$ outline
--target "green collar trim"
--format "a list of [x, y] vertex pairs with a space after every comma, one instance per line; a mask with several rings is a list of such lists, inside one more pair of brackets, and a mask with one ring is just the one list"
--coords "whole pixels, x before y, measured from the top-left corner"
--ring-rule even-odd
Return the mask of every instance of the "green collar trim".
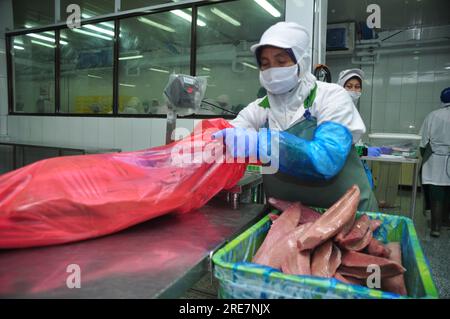
[[267, 94], [259, 104], [259, 106], [266, 109], [266, 108], [270, 108], [270, 105], [269, 100]]
[[317, 91], [317, 82], [314, 87], [308, 96], [305, 100], [304, 103], [304, 108], [307, 109], [311, 107], [316, 97]]
[[[306, 99], [305, 98], [304, 105], [305, 109], [307, 109], [311, 107], [312, 106], [317, 94], [317, 85], [316, 83], [314, 87], [312, 90]], [[267, 94], [263, 99], [258, 105], [261, 107], [265, 109], [270, 108], [270, 104]]]

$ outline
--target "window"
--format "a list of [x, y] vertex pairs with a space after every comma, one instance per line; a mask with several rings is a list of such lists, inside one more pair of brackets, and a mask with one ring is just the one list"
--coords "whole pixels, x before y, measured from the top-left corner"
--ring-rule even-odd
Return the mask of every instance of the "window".
[[11, 51], [13, 71], [13, 79], [14, 103], [13, 108], [15, 112], [34, 113], [52, 113], [55, 111], [54, 88], [55, 73], [54, 69], [55, 49], [55, 43], [54, 30], [41, 33], [32, 33], [24, 35], [12, 37], [11, 42]]
[[191, 24], [187, 19], [191, 17], [188, 10], [183, 10], [182, 16], [174, 12], [165, 12], [120, 20], [119, 84], [119, 113], [126, 114], [166, 114], [165, 102], [163, 98], [163, 92], [169, 78], [170, 73], [179, 73], [190, 74], [190, 34]]
[[78, 113], [107, 114], [112, 113], [113, 99], [113, 51], [114, 27], [112, 22], [106, 22], [110, 25], [106, 25], [102, 23], [89, 25], [85, 25], [80, 28], [61, 30], [60, 37], [60, 57], [61, 61], [60, 82], [60, 91], [61, 113]]
[[13, 0], [12, 3], [14, 26], [15, 29], [22, 29], [26, 28], [42, 26], [51, 24], [55, 23], [54, 0], [41, 0], [37, 1], [21, 0]]
[[[250, 46], [258, 42], [263, 32], [274, 23], [284, 20], [284, 1], [268, 1], [271, 5], [270, 13], [254, 1], [242, 0], [238, 1], [199, 7], [198, 11], [197, 44], [197, 75], [208, 76], [208, 86], [205, 96], [223, 108], [238, 112], [250, 102], [256, 99], [261, 89], [258, 78], [259, 71], [254, 56], [250, 51]], [[228, 114], [220, 109], [212, 107], [202, 110], [202, 114]], [[201, 27], [205, 23], [208, 27]]]
[[141, 8], [151, 6], [163, 4], [176, 2], [180, 2], [181, 1], [161, 0], [121, 0], [121, 11], [125, 11], [128, 10]]

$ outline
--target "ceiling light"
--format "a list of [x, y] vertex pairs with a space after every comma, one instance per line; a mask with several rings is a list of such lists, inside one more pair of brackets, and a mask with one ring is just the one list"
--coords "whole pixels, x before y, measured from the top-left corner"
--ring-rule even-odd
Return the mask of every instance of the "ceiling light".
[[83, 30], [84, 29], [77, 28], [73, 28], [72, 31], [83, 34], [94, 37], [100, 38], [106, 40], [112, 41], [113, 39], [109, 37], [101, 35], [101, 34], [91, 32]]
[[210, 68], [204, 67], [201, 69], [207, 72], [210, 72], [212, 70]]
[[[180, 10], [172, 10], [170, 12], [186, 20], [187, 21], [192, 22], [192, 16]], [[198, 19], [197, 20], [197, 25], [202, 27], [206, 26], [206, 23]]]
[[88, 29], [102, 33], [106, 34], [110, 36], [114, 37], [115, 34], [114, 31], [104, 29], [91, 24], [90, 24], [82, 26], [87, 29]]
[[266, 0], [253, 0], [260, 6], [274, 17], [280, 17], [281, 15], [279, 11], [274, 7]]
[[42, 42], [34, 40], [31, 40], [31, 43], [46, 47], [51, 48], [55, 48], [55, 45], [53, 45]]
[[211, 12], [214, 14], [218, 16], [224, 20], [235, 26], [241, 26], [241, 23], [228, 15], [220, 10], [212, 7]]
[[119, 60], [126, 60], [139, 59], [143, 58], [143, 55], [134, 55], [136, 56], [131, 56], [119, 57]]
[[86, 76], [93, 78], [99, 79], [103, 79], [103, 77], [98, 76], [89, 74]]
[[246, 62], [242, 62], [243, 65], [256, 70], [259, 68], [254, 65]]
[[164, 73], [168, 74], [169, 72], [169, 71], [161, 69], [155, 68], [150, 68], [149, 70], [157, 72]]
[[17, 45], [14, 45], [13, 48], [17, 50], [25, 50], [25, 48], [21, 46]]
[[169, 27], [151, 20], [144, 17], [139, 17], [138, 20], [139, 21], [141, 22], [149, 25], [163, 30], [169, 32], [175, 32], [175, 29]]
[[130, 84], [121, 83], [118, 85], [122, 86], [127, 87], [136, 87], [136, 85]]

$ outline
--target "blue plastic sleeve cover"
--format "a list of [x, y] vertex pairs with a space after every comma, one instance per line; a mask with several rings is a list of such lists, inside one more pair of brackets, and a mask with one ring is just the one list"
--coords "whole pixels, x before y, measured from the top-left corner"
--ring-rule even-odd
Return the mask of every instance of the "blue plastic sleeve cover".
[[279, 137], [279, 170], [283, 173], [303, 179], [314, 180], [328, 180], [332, 178], [340, 172], [344, 165], [352, 145], [352, 136], [350, 131], [343, 125], [333, 122], [324, 122], [317, 127], [312, 140], [307, 140], [296, 136], [286, 132], [280, 132]]

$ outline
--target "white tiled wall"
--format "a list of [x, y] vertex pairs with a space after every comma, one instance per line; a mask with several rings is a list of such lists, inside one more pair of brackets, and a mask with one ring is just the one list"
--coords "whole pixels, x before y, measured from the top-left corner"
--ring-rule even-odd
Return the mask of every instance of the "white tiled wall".
[[[366, 78], [363, 84], [363, 92], [360, 102], [360, 112], [370, 132], [418, 133], [425, 116], [434, 110], [440, 107], [440, 94], [443, 89], [450, 86], [450, 70], [444, 68], [450, 65], [450, 52], [440, 51], [415, 54], [411, 51], [401, 55], [381, 55], [379, 62], [373, 66], [362, 66]], [[350, 58], [335, 58], [329, 57], [326, 64], [331, 68], [333, 81], [337, 81], [339, 72], [344, 69], [362, 67], [350, 63]]]
[[[39, 143], [47, 143], [70, 146], [94, 148], [119, 148], [123, 151], [131, 151], [144, 149], [165, 144], [166, 120], [162, 118], [155, 119], [113, 118], [114, 119], [104, 118], [61, 117], [26, 116], [8, 116], [8, 131], [10, 138]], [[194, 125], [194, 119], [177, 119], [177, 128], [184, 128], [190, 132], [192, 132]]]

